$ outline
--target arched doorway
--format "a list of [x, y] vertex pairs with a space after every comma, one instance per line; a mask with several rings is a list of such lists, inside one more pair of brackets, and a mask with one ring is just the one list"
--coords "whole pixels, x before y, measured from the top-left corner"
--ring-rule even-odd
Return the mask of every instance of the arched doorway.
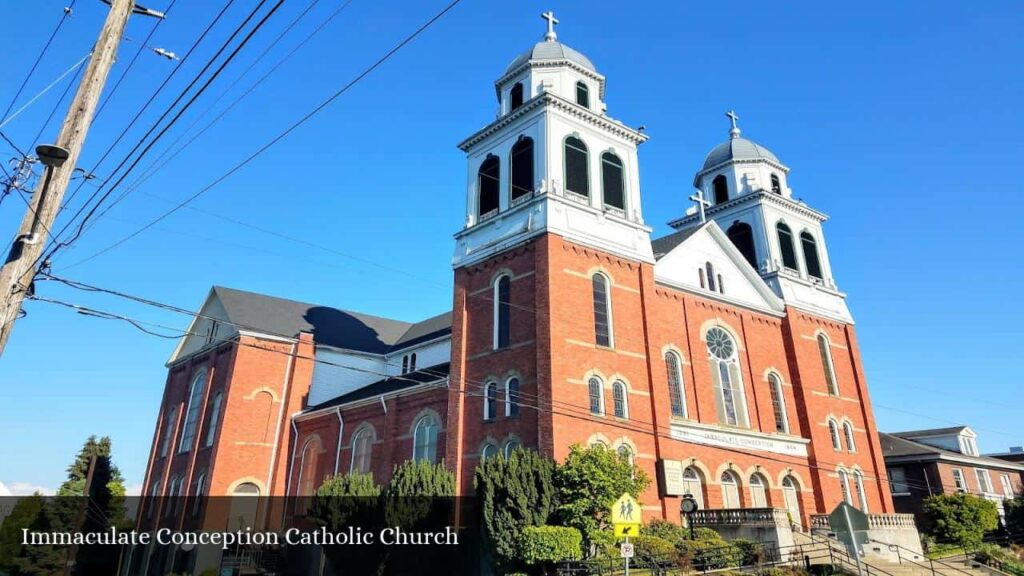
[[232, 495], [231, 509], [228, 523], [231, 530], [244, 530], [248, 527], [252, 527], [254, 531], [257, 529], [256, 524], [259, 504], [260, 488], [253, 482], [243, 482], [233, 490]]
[[782, 482], [782, 488], [785, 506], [791, 517], [791, 522], [798, 526], [802, 526], [802, 518], [799, 497], [799, 485], [795, 479], [791, 476], [787, 475]]

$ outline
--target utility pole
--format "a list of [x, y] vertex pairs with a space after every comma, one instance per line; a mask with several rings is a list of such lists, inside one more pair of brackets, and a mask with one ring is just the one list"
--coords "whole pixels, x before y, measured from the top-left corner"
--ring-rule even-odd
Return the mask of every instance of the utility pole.
[[0, 272], [0, 356], [4, 351], [15, 321], [20, 316], [23, 300], [29, 292], [36, 273], [36, 263], [42, 253], [75, 167], [107, 78], [115, 60], [128, 18], [134, 12], [163, 18], [162, 14], [135, 6], [134, 0], [103, 0], [111, 6], [74, 99], [64, 121], [55, 146], [49, 147], [67, 157], [47, 166], [45, 177], [40, 179], [11, 249]]

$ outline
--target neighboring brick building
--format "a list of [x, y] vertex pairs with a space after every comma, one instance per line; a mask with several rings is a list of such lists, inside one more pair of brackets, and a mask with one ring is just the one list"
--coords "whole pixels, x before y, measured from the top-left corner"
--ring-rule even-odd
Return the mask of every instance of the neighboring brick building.
[[[892, 513], [893, 507], [853, 322], [833, 275], [821, 225], [827, 217], [791, 195], [787, 167], [769, 150], [741, 136], [733, 113], [729, 139], [712, 149], [695, 176], [699, 206], [669, 224], [677, 231], [652, 241], [642, 215], [637, 148], [648, 136], [606, 115], [605, 79], [585, 56], [558, 42], [551, 28], [545, 38], [512, 62], [497, 81], [498, 119], [460, 143], [468, 162], [465, 227], [455, 235], [453, 313], [414, 324], [216, 287], [171, 361], [146, 481], [146, 494], [309, 494], [330, 474], [360, 469], [384, 484], [395, 464], [414, 457], [447, 462], [462, 493], [471, 493], [473, 470], [481, 460], [522, 445], [562, 460], [572, 444], [603, 444], [628, 456], [656, 480], [642, 498], [645, 517], [679, 520], [680, 495], [691, 491], [706, 508], [781, 508], [806, 528], [812, 515], [830, 512], [843, 499], [871, 513]], [[260, 510], [259, 517], [272, 525], [290, 510]], [[691, 187], [681, 182], [671, 193], [684, 202]]]
[[975, 432], [966, 426], [880, 434], [881, 441], [895, 506], [898, 512], [920, 516], [924, 499], [935, 494], [967, 493], [995, 501], [1002, 516], [1003, 512], [1003, 501], [1024, 493], [1024, 463], [1016, 463], [993, 457], [979, 455]]

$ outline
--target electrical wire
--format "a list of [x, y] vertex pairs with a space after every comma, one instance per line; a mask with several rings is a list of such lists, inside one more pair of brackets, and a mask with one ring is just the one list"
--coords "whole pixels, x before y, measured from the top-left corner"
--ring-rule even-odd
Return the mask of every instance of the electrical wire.
[[0, 128], [2, 128], [15, 119], [63, 79], [77, 69], [83, 66], [87, 60], [91, 57], [91, 52], [80, 59], [56, 78], [56, 79], [44, 88], [15, 112], [10, 115], [5, 117], [0, 123]]

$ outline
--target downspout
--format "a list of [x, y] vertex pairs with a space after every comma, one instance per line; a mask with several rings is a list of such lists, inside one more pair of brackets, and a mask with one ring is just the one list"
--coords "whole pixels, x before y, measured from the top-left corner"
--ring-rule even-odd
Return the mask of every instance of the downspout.
[[342, 445], [344, 426], [344, 420], [341, 414], [341, 407], [339, 406], [335, 412], [339, 422], [339, 429], [335, 464], [334, 471], [335, 477], [338, 473], [340, 462], [340, 453]]
[[296, 440], [293, 444], [293, 448], [287, 469], [287, 473], [286, 490], [285, 495], [286, 497], [290, 495], [290, 491], [291, 481], [293, 474], [294, 460], [298, 437], [297, 426], [295, 419], [296, 414], [291, 417], [291, 424], [293, 436]]

